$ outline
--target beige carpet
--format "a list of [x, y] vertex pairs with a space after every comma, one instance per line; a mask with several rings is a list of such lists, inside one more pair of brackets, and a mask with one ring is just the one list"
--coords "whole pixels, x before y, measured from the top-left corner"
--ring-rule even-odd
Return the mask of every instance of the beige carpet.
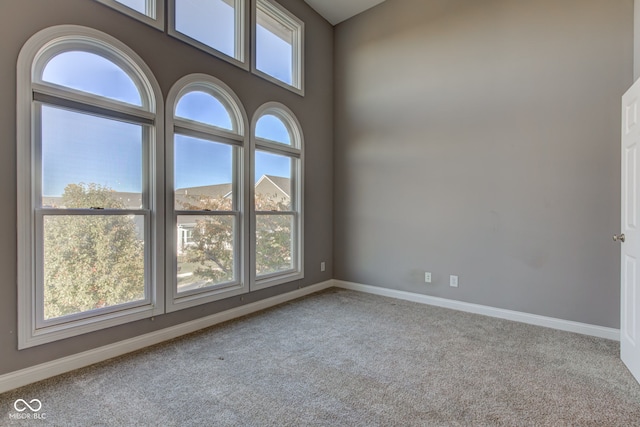
[[[269, 310], [116, 359], [0, 395], [0, 425], [115, 426], [599, 426], [640, 426], [640, 387], [620, 361], [616, 342], [350, 291], [332, 289]], [[47, 420], [12, 420], [13, 402], [17, 399], [40, 399]]]

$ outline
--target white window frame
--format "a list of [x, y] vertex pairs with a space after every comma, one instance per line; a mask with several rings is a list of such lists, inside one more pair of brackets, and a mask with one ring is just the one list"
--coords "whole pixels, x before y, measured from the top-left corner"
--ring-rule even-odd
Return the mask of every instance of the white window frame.
[[146, 0], [146, 13], [143, 14], [115, 0], [95, 0], [110, 7], [130, 17], [140, 21], [159, 30], [164, 31], [164, 16], [165, 4], [164, 0]]
[[[167, 287], [166, 291], [167, 313], [249, 292], [249, 288], [246, 283], [248, 251], [248, 219], [245, 213], [248, 196], [244, 190], [248, 159], [246, 152], [246, 145], [248, 122], [247, 115], [238, 96], [222, 81], [206, 74], [190, 74], [178, 80], [171, 89], [167, 97], [166, 138], [167, 143], [166, 154], [166, 198], [167, 202], [166, 223], [167, 258], [166, 264]], [[177, 226], [177, 215], [186, 215], [218, 214], [228, 215], [232, 212], [176, 211], [175, 204], [174, 138], [176, 134], [184, 135], [226, 144], [236, 147], [237, 156], [234, 160], [234, 177], [236, 181], [232, 186], [236, 194], [235, 203], [236, 228], [234, 263], [238, 276], [237, 281], [181, 293], [177, 292], [177, 253], [179, 241]], [[175, 110], [181, 97], [196, 90], [211, 94], [225, 106], [230, 113], [232, 127], [231, 131], [202, 123], [176, 117]]]
[[[116, 39], [97, 30], [74, 25], [62, 25], [45, 29], [37, 33], [26, 42], [19, 55], [17, 66], [17, 195], [18, 299], [18, 348], [22, 349], [154, 316], [164, 312], [163, 256], [164, 238], [162, 231], [164, 222], [164, 194], [157, 180], [163, 173], [163, 131], [164, 111], [161, 90], [150, 69], [135, 52]], [[42, 210], [40, 199], [38, 161], [40, 141], [37, 133], [38, 103], [66, 107], [82, 112], [94, 113], [148, 125], [145, 153], [146, 175], [143, 181], [143, 197], [146, 201], [145, 209], [131, 211], [146, 216], [145, 266], [145, 300], [93, 310], [75, 315], [63, 316], [64, 321], [39, 322], [38, 308], [44, 303], [37, 272], [42, 270], [43, 260], [40, 247]], [[121, 67], [134, 80], [142, 98], [142, 108], [44, 82], [39, 78], [48, 60], [58, 53], [78, 49], [99, 54]]]
[[[270, 82], [287, 89], [303, 97], [305, 93], [304, 51], [305, 47], [304, 39], [305, 27], [304, 22], [298, 18], [278, 3], [272, 0], [252, 0], [252, 54], [251, 69], [252, 73]], [[267, 15], [292, 31], [293, 35], [292, 56], [292, 83], [291, 85], [262, 71], [257, 68], [257, 11], [259, 10]]]
[[[251, 157], [250, 174], [251, 222], [250, 227], [251, 233], [251, 255], [250, 259], [251, 277], [251, 291], [262, 289], [304, 278], [304, 144], [302, 128], [297, 118], [289, 108], [279, 102], [267, 102], [258, 108], [254, 114], [251, 125]], [[256, 217], [260, 215], [279, 215], [293, 215], [295, 220], [292, 241], [292, 257], [293, 269], [260, 276], [256, 275]], [[255, 202], [255, 154], [257, 150], [295, 159], [291, 181], [291, 196], [292, 210], [281, 212], [264, 212], [256, 211]], [[256, 126], [259, 119], [266, 115], [272, 115], [282, 120], [289, 132], [291, 145], [284, 144], [256, 137]]]
[[177, 30], [175, 21], [176, 15], [175, 10], [176, 0], [168, 0], [168, 34], [173, 37], [218, 58], [226, 61], [245, 70], [249, 70], [249, 65], [247, 59], [248, 45], [249, 41], [245, 34], [249, 24], [249, 17], [247, 11], [246, 0], [233, 0], [235, 5], [234, 10], [236, 11], [235, 20], [235, 56], [230, 56], [183, 33]]

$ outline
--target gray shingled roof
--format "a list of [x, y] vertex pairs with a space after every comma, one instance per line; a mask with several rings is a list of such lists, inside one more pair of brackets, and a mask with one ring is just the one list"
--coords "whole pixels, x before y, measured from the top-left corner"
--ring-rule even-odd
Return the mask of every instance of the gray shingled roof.
[[291, 179], [289, 178], [271, 175], [265, 175], [266, 178], [270, 180], [277, 186], [285, 193], [287, 197], [290, 197], [291, 189]]

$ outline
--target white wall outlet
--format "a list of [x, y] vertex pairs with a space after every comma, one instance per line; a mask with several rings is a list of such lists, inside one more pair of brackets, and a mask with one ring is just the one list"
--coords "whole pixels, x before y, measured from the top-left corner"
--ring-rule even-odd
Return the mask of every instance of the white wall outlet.
[[326, 265], [324, 261], [320, 263], [320, 271], [323, 272], [326, 270]]
[[450, 275], [450, 286], [453, 287], [458, 287], [458, 276], [456, 275]]
[[432, 277], [431, 272], [425, 272], [424, 277], [425, 283], [431, 283], [432, 281]]

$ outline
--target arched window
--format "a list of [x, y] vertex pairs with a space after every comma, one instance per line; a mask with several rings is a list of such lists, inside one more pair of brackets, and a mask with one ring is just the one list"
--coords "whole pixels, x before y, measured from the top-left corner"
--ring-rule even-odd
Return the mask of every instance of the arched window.
[[155, 171], [163, 164], [155, 147], [161, 144], [163, 111], [160, 89], [150, 70], [135, 53], [117, 40], [101, 32], [83, 27], [69, 25], [50, 28], [37, 33], [24, 46], [18, 59], [18, 230], [20, 348], [27, 347], [162, 313], [163, 295], [158, 292], [163, 269], [161, 260], [155, 259], [157, 237], [162, 218]]
[[252, 265], [253, 275], [252, 290], [258, 289], [302, 278], [303, 272], [303, 138], [300, 124], [288, 108], [278, 103], [267, 103], [260, 107], [254, 114], [252, 146], [253, 153], [252, 164], [254, 214], [252, 218]]
[[168, 118], [167, 184], [170, 206], [167, 236], [171, 240], [167, 274], [173, 281], [173, 286], [167, 290], [168, 311], [171, 311], [249, 291], [244, 284], [244, 215], [243, 182], [246, 117], [239, 100], [224, 83], [208, 75], [196, 74], [184, 77], [176, 83], [170, 92], [168, 102], [172, 109]]

